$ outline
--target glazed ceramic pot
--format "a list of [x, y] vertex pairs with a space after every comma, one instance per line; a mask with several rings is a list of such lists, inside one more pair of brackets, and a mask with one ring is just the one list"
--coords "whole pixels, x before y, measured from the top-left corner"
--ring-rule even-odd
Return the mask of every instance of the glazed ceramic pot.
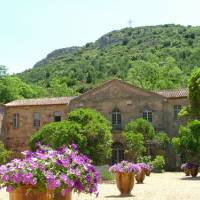
[[39, 191], [36, 187], [28, 186], [22, 186], [20, 187], [16, 189], [15, 189], [9, 193], [9, 200], [52, 200], [53, 196], [53, 193], [49, 191], [45, 190], [46, 191]]
[[72, 192], [70, 192], [66, 194], [67, 195], [63, 197], [60, 193], [54, 193], [54, 197], [53, 200], [72, 200]]
[[135, 175], [132, 171], [131, 173], [125, 172], [117, 172], [116, 174], [115, 172], [117, 187], [119, 190], [122, 196], [128, 196], [130, 195], [134, 185], [134, 177]]
[[139, 182], [139, 184], [143, 183], [143, 182], [145, 178], [145, 170], [142, 169], [135, 177], [138, 184]]

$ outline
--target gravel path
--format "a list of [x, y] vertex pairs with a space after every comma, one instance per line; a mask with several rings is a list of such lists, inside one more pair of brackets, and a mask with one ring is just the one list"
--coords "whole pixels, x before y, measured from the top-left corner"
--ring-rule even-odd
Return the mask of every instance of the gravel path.
[[[194, 178], [189, 177], [185, 177], [183, 173], [173, 173], [167, 172], [160, 174], [153, 173], [150, 177], [146, 177], [143, 184], [135, 184], [135, 185], [132, 191], [133, 196], [129, 197], [125, 197], [123, 198], [119, 196], [119, 191], [118, 191], [115, 183], [104, 183], [100, 185], [100, 196], [96, 199], [94, 195], [88, 195], [80, 194], [82, 195], [73, 194], [73, 200], [111, 200], [200, 200], [200, 177]], [[5, 191], [0, 191], [0, 200], [9, 200], [8, 195]]]

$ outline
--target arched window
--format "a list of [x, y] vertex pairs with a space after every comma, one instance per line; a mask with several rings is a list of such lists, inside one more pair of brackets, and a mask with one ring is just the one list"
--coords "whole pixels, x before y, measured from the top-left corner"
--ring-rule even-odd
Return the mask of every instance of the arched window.
[[123, 144], [122, 144], [118, 142], [116, 142], [115, 144], [114, 142], [112, 149], [113, 147], [112, 154], [112, 164], [120, 162], [123, 160], [124, 160], [124, 148]]
[[143, 119], [148, 120], [146, 121], [152, 122], [153, 118], [152, 117], [152, 111], [148, 110], [145, 110], [143, 113]]
[[61, 113], [57, 111], [58, 112], [54, 112], [54, 121], [57, 122], [61, 121]]
[[113, 130], [121, 130], [121, 126], [122, 128], [121, 123], [121, 113], [119, 109], [117, 108], [115, 108], [112, 112], [112, 124]]

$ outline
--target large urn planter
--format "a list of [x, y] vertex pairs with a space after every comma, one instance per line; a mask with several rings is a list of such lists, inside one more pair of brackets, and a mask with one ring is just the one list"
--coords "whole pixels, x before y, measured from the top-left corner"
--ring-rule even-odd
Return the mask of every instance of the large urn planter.
[[135, 177], [138, 184], [142, 184], [145, 178], [145, 170], [141, 169], [142, 170], [138, 173], [137, 174]]
[[31, 187], [27, 186], [22, 186], [18, 188], [17, 188], [10, 192], [9, 193], [9, 200], [53, 200], [53, 196], [52, 192], [46, 190], [44, 191], [40, 191], [36, 188]]
[[120, 163], [118, 163], [110, 167], [109, 170], [110, 172], [115, 173], [117, 188], [119, 189], [121, 196], [127, 196], [131, 195], [131, 192], [134, 186], [134, 180], [135, 174], [136, 174], [140, 171], [140, 167], [136, 164], [127, 161], [123, 161]]
[[198, 173], [198, 168], [199, 167], [195, 166], [194, 167], [190, 169], [190, 173], [192, 177], [196, 177]]
[[128, 196], [130, 195], [132, 190], [134, 186], [134, 177], [135, 175], [132, 171], [131, 173], [125, 172], [119, 172], [115, 174], [116, 178], [117, 187], [119, 190], [121, 194], [121, 196]]
[[65, 196], [63, 196], [59, 193], [48, 190], [43, 191], [39, 191], [38, 188], [30, 186], [22, 186], [16, 189], [15, 189], [9, 193], [9, 200], [72, 200], [72, 192], [68, 192]]
[[140, 168], [140, 172], [138, 173], [137, 174], [135, 178], [136, 178], [137, 183], [142, 184], [145, 178], [145, 175], [150, 176], [150, 175], [152, 168], [151, 166], [145, 163], [138, 163], [138, 165]]
[[68, 192], [65, 196], [63, 196], [59, 193], [54, 193], [54, 195], [53, 200], [72, 200], [72, 192]]
[[200, 167], [196, 164], [190, 163], [186, 163], [181, 165], [181, 169], [184, 171], [186, 176], [190, 176], [191, 174], [192, 177], [196, 177], [198, 173], [198, 168]]

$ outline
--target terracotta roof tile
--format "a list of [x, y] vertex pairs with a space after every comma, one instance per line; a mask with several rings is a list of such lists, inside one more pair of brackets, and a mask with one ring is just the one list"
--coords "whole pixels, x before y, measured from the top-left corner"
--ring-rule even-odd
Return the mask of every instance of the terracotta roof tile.
[[156, 92], [156, 93], [161, 95], [167, 98], [174, 98], [187, 97], [189, 93], [188, 90], [189, 89], [177, 89], [175, 90], [164, 90]]
[[17, 100], [10, 102], [4, 105], [8, 106], [6, 107], [19, 106], [26, 106], [43, 105], [54, 105], [65, 104], [69, 104], [70, 100], [76, 97], [55, 97], [53, 98], [45, 98], [31, 99], [27, 99]]

